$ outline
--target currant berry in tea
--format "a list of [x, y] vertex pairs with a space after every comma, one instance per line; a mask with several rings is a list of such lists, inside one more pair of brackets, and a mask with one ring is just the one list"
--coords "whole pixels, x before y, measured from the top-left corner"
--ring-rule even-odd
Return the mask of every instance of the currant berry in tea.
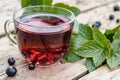
[[40, 14], [35, 14], [23, 16], [17, 19], [22, 23], [18, 25], [16, 21], [15, 27], [16, 25], [16, 30], [17, 38], [19, 49], [20, 51], [23, 55], [29, 62], [30, 63], [38, 65], [45, 66], [50, 65], [60, 60], [68, 50], [69, 46], [70, 39], [72, 31], [73, 25], [73, 23], [69, 24], [64, 24], [70, 21], [69, 20], [69, 19], [65, 17], [58, 15], [51, 14], [47, 14], [39, 13]]

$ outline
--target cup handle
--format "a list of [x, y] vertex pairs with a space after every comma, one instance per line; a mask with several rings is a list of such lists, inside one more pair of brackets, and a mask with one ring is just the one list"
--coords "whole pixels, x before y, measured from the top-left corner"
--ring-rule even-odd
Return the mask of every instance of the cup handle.
[[11, 33], [9, 29], [9, 25], [14, 22], [10, 20], [7, 20], [4, 25], [4, 30], [6, 34], [6, 35], [12, 44], [16, 46], [17, 44], [15, 38], [13, 38], [11, 37]]

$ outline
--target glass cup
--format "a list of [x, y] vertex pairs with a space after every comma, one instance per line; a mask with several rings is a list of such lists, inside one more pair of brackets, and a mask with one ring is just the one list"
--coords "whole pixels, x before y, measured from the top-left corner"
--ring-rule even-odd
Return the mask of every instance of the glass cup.
[[47, 66], [55, 63], [61, 60], [63, 57], [67, 52], [69, 48], [70, 39], [73, 27], [75, 16], [71, 11], [64, 8], [52, 6], [40, 5], [42, 6], [32, 6], [23, 8], [14, 12], [13, 17], [13, 21], [15, 28], [15, 34], [16, 38], [14, 41], [11, 37], [11, 34], [9, 33], [8, 28], [10, 28], [9, 23], [10, 25], [11, 21], [6, 21], [4, 28], [7, 36], [14, 45], [18, 45], [16, 46], [20, 49], [19, 50], [26, 60], [30, 63], [41, 66]]

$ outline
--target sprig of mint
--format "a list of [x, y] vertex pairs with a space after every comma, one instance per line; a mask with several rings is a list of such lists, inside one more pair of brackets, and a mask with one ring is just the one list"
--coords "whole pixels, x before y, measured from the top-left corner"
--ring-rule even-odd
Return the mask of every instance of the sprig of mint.
[[[106, 32], [104, 34], [100, 32], [100, 30], [96, 28], [91, 28], [90, 26], [81, 24], [79, 22], [79, 25], [78, 24], [77, 22], [77, 26], [74, 26], [74, 29], [79, 29], [78, 30], [72, 30], [77, 32], [73, 32], [72, 36], [74, 36], [71, 39], [70, 50], [68, 51], [72, 51], [71, 55], [73, 54], [83, 58], [86, 58], [85, 64], [87, 68], [89, 71], [90, 72], [94, 70], [103, 65], [103, 63], [107, 63], [107, 65], [111, 68], [113, 68], [119, 65], [120, 65], [120, 48], [119, 50], [120, 46], [120, 28], [119, 28], [120, 26], [118, 26], [115, 28], [111, 30], [106, 30]], [[66, 54], [64, 59], [66, 59], [66, 57], [69, 57], [69, 60], [65, 60], [69, 62], [72, 60], [70, 60], [70, 56]], [[79, 27], [79, 28], [77, 27], [79, 26]], [[87, 35], [86, 33], [87, 31]], [[88, 37], [89, 35], [89, 39]]]

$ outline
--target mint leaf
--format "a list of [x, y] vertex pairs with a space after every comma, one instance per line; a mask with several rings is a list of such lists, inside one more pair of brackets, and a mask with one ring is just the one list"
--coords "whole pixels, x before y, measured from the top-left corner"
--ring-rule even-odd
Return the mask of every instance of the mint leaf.
[[120, 26], [119, 26], [115, 27], [115, 28], [110, 30], [106, 30], [104, 34], [107, 35], [112, 34], [110, 33], [115, 33], [119, 28]]
[[79, 56], [74, 53], [69, 51], [68, 53], [67, 51], [67, 53], [64, 57], [63, 61], [66, 62], [72, 62], [72, 63], [82, 59], [83, 58]]
[[110, 30], [106, 30], [104, 34], [107, 38], [108, 39], [112, 42], [113, 41], [113, 37], [115, 33], [119, 28], [120, 26], [115, 27], [114, 29]]
[[104, 61], [106, 58], [106, 53], [107, 55], [106, 49], [102, 48], [96, 41], [92, 40], [89, 41], [85, 43], [79, 48], [75, 51], [76, 54], [82, 57], [91, 58], [93, 58], [94, 63], [96, 67], [100, 66]]
[[[31, 0], [30, 3], [31, 6], [38, 5], [39, 2], [40, 2], [40, 0]], [[42, 0], [41, 1], [42, 1]]]
[[120, 41], [120, 27], [115, 33], [113, 37], [114, 40], [119, 39]]
[[118, 40], [114, 40], [111, 45], [110, 55], [108, 56], [107, 60], [107, 64], [108, 64], [110, 68], [116, 67], [116, 66], [120, 65], [120, 41]]
[[37, 5], [50, 5], [51, 7], [52, 3], [52, 0], [21, 0], [21, 6], [24, 7]]
[[74, 50], [80, 47], [81, 45], [89, 40], [92, 40], [93, 39], [92, 35], [92, 31], [90, 27], [87, 25], [79, 24], [78, 32], [77, 33], [79, 34], [73, 34], [71, 38], [70, 50]]
[[93, 39], [103, 48], [105, 48], [109, 47], [110, 43], [110, 42], [106, 37], [105, 35], [100, 32], [97, 28], [93, 28]]
[[92, 30], [89, 25], [85, 24], [87, 25], [80, 24], [79, 27], [79, 32], [78, 32], [81, 36], [82, 37], [86, 38], [84, 39], [89, 39], [90, 40], [94, 38], [92, 36], [93, 34]]
[[92, 32], [91, 28], [87, 25], [83, 25], [83, 24], [78, 23], [76, 24], [78, 25], [73, 27], [77, 27], [75, 31], [76, 31], [76, 34], [73, 33], [71, 39], [70, 44], [70, 48], [68, 53], [66, 54], [65, 55], [64, 59], [69, 62], [73, 62], [79, 60], [79, 57], [81, 60], [81, 57], [75, 54], [74, 51], [82, 45], [89, 40], [90, 40], [94, 39], [92, 37]]
[[75, 15], [76, 16], [80, 14], [80, 10], [78, 8], [71, 6], [68, 5], [63, 3], [57, 3], [53, 5], [55, 6], [62, 7], [68, 9], [74, 13]]
[[74, 16], [78, 16], [81, 12], [79, 8], [75, 7], [73, 7], [73, 6], [68, 9], [70, 10], [76, 15]]
[[87, 58], [85, 62], [85, 64], [89, 72], [91, 72], [95, 70], [96, 68], [93, 62], [92, 58]]
[[43, 1], [42, 4], [43, 5], [52, 5], [52, 0], [41, 0]]
[[30, 5], [31, 0], [21, 0], [21, 5], [22, 7], [26, 7]]

